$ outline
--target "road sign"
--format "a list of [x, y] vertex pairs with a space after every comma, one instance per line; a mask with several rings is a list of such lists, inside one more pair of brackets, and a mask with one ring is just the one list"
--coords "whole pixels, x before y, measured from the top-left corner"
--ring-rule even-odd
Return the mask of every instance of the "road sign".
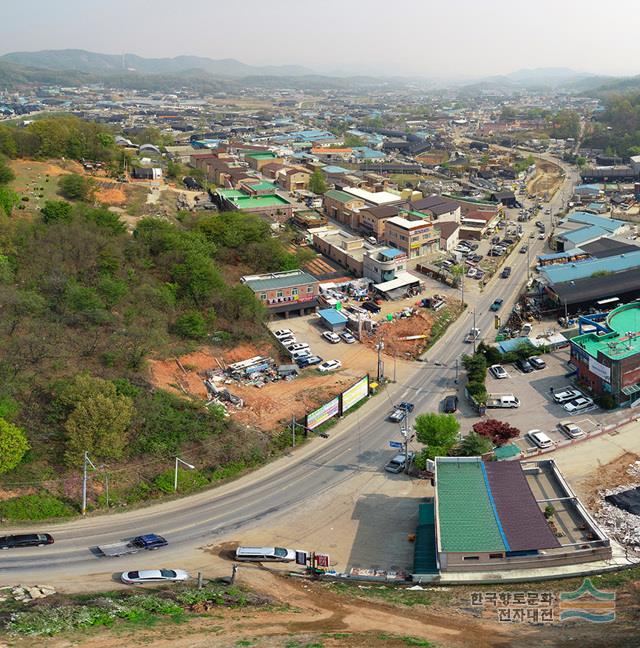
[[404, 447], [404, 443], [403, 442], [395, 441], [389, 441], [389, 446], [392, 448], [396, 449], [400, 449]]

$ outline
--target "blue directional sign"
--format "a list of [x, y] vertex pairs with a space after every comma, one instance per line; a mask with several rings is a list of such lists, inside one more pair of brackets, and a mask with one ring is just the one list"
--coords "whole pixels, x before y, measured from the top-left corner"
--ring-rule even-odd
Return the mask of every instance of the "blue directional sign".
[[397, 441], [389, 441], [389, 446], [392, 448], [396, 449], [400, 449], [404, 447], [404, 446], [403, 442]]

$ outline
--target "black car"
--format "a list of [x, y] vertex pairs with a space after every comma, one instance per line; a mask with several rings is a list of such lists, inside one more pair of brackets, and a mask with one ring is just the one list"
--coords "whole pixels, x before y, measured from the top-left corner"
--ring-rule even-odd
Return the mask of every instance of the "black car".
[[458, 405], [458, 399], [457, 395], [449, 395], [444, 399], [443, 406], [443, 411], [446, 413], [452, 413], [456, 412]]
[[511, 267], [508, 266], [504, 268], [501, 274], [501, 277], [506, 279], [507, 278], [511, 275]]
[[50, 534], [22, 534], [16, 535], [0, 536], [0, 549], [5, 549], [25, 547], [42, 546], [50, 544], [53, 544], [54, 540]]
[[521, 371], [524, 373], [529, 373], [533, 371], [533, 368], [529, 361], [525, 359], [520, 359], [515, 362], [515, 366]]
[[409, 413], [413, 412], [415, 406], [413, 403], [405, 401], [401, 401], [397, 406], [397, 408], [404, 410]]
[[512, 245], [514, 244], [514, 240], [509, 238], [505, 238], [504, 240], [503, 238], [502, 244], [507, 245]]

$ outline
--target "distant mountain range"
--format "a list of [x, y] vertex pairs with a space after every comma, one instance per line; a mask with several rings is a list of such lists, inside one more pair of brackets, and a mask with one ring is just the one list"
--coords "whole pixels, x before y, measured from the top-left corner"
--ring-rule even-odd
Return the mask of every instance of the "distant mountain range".
[[78, 49], [67, 49], [63, 50], [45, 50], [33, 52], [13, 52], [0, 56], [0, 61], [22, 66], [64, 72], [83, 72], [93, 74], [111, 74], [129, 71], [145, 74], [169, 74], [173, 75], [193, 70], [199, 70], [218, 77], [279, 76], [300, 76], [314, 74], [310, 69], [295, 65], [271, 66], [254, 66], [243, 63], [235, 59], [215, 59], [193, 56], [180, 56], [172, 58], [147, 58], [132, 54], [117, 55], [96, 53]]
[[173, 91], [184, 87], [203, 92], [231, 92], [247, 87], [279, 88], [286, 87], [309, 90], [336, 89], [406, 88], [407, 84], [415, 84], [427, 89], [449, 88], [470, 95], [481, 92], [514, 93], [524, 90], [564, 90], [577, 93], [599, 94], [636, 91], [640, 90], [640, 77], [599, 76], [562, 67], [523, 69], [508, 74], [491, 76], [473, 80], [449, 82], [421, 77], [354, 76], [341, 74], [320, 75], [302, 66], [292, 65], [270, 66], [252, 66], [234, 59], [215, 59], [193, 56], [179, 56], [172, 58], [147, 58], [132, 54], [117, 55], [96, 53], [78, 49], [65, 49], [30, 52], [14, 52], [0, 56], [0, 88], [15, 88], [26, 85], [76, 85], [101, 83], [108, 87], [160, 91]]
[[575, 92], [595, 89], [606, 83], [615, 82], [620, 79], [610, 76], [601, 76], [590, 73], [580, 72], [567, 68], [549, 68], [522, 69], [505, 75], [497, 75], [486, 77], [465, 85], [464, 89], [471, 92], [480, 91], [516, 91], [526, 89], [539, 90], [560, 88]]

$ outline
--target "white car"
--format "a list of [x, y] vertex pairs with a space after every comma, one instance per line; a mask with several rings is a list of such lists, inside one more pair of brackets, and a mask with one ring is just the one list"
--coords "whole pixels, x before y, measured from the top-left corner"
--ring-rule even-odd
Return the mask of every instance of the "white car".
[[568, 437], [572, 439], [575, 438], [580, 438], [585, 436], [584, 430], [578, 426], [568, 421], [558, 423], [558, 428]]
[[350, 332], [346, 331], [342, 331], [339, 336], [344, 342], [348, 344], [352, 344], [356, 342], [356, 339]]
[[575, 389], [571, 388], [566, 388], [561, 391], [553, 393], [553, 400], [557, 403], [561, 404], [583, 396], [582, 393]]
[[336, 344], [340, 342], [340, 338], [338, 334], [328, 331], [326, 331], [322, 333], [322, 337], [327, 341], [333, 344]]
[[339, 369], [342, 365], [339, 360], [330, 360], [322, 363], [317, 367], [319, 371], [323, 373], [328, 372]]
[[538, 429], [533, 429], [527, 433], [532, 442], [540, 448], [544, 449], [552, 446], [553, 442], [544, 432]]
[[578, 412], [584, 410], [593, 406], [595, 402], [591, 399], [583, 396], [564, 404], [563, 407], [567, 412]]
[[163, 582], [175, 582], [188, 580], [190, 577], [188, 573], [182, 570], [176, 569], [157, 569], [155, 570], [129, 571], [121, 573], [121, 581], [126, 584], [150, 583]]
[[306, 343], [296, 342], [294, 343], [286, 346], [287, 351], [291, 353], [302, 350], [307, 350], [311, 347]]
[[282, 330], [277, 330], [273, 332], [273, 334], [278, 340], [282, 340], [287, 338], [294, 337], [294, 336], [293, 332], [289, 329], [280, 329]]
[[489, 368], [490, 373], [497, 379], [505, 379], [509, 377], [509, 376], [505, 369], [501, 365], [497, 364], [493, 365]]

